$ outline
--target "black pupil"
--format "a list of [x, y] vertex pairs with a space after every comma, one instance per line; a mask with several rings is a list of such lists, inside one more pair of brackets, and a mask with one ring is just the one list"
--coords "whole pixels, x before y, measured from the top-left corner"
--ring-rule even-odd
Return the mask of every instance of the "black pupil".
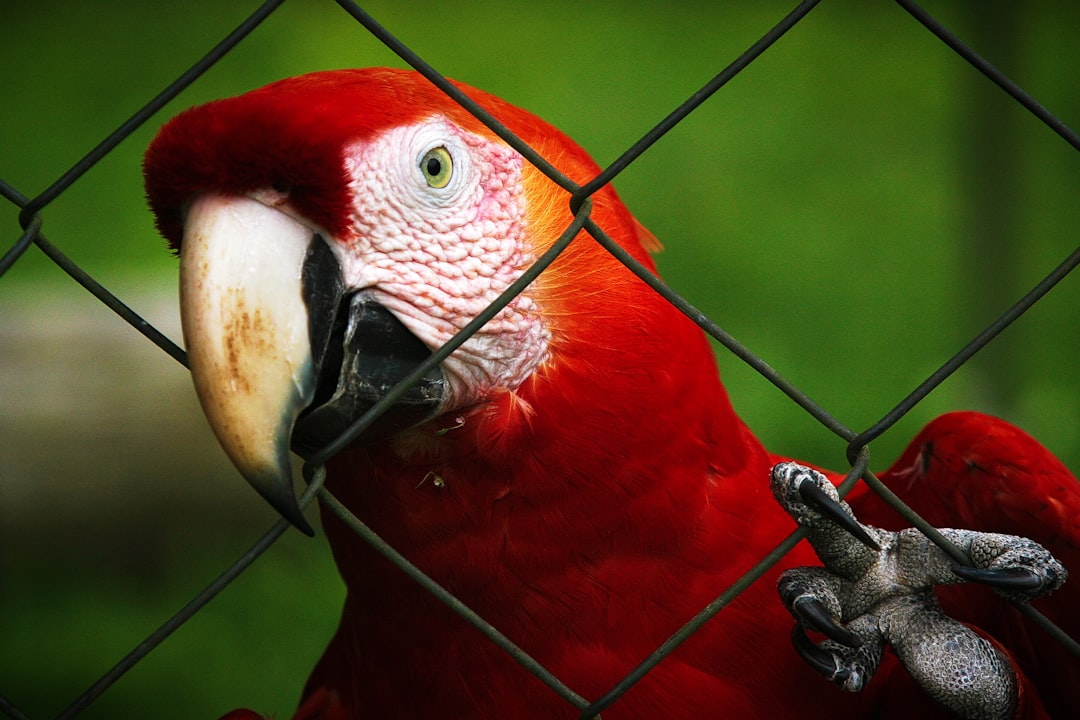
[[434, 157], [427, 159], [426, 166], [427, 173], [431, 176], [438, 176], [441, 172], [442, 169], [440, 160]]

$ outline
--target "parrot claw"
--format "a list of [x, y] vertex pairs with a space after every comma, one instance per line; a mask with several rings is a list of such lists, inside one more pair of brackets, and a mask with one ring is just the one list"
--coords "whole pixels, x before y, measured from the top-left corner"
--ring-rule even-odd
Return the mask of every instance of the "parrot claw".
[[[807, 532], [807, 538], [825, 567], [796, 567], [781, 574], [778, 584], [779, 595], [799, 624], [791, 637], [797, 653], [813, 668], [847, 690], [859, 691], [870, 681], [887, 643], [927, 694], [962, 717], [1010, 718], [1018, 701], [1018, 682], [1010, 662], [992, 643], [944, 613], [938, 605], [934, 586], [969, 581], [988, 585], [1007, 598], [1023, 602], [1058, 589], [1068, 577], [1065, 569], [1045, 548], [1024, 537], [943, 528], [940, 533], [971, 557], [973, 567], [957, 566], [946, 553], [915, 528], [893, 533], [860, 525], [827, 478], [813, 469], [792, 463], [780, 463], [772, 469], [772, 490], [779, 503]], [[805, 628], [824, 634], [828, 639], [815, 645], [805, 633]], [[851, 523], [858, 524], [878, 549], [850, 530]]]
[[880, 546], [854, 517], [847, 508], [824, 491], [819, 485], [812, 482], [801, 482], [798, 486], [799, 495], [805, 504], [817, 511], [848, 532], [870, 549], [876, 551], [880, 550]]
[[863, 640], [838, 622], [836, 618], [840, 610], [839, 603], [831, 589], [816, 582], [828, 583], [827, 579], [812, 568], [803, 568], [806, 572], [785, 574], [779, 585], [780, 594], [790, 612], [799, 621], [799, 625], [820, 633], [839, 644], [856, 649], [863, 644]]
[[[1027, 540], [1028, 546], [1021, 548], [1012, 548], [1010, 552], [1001, 554], [991, 566], [983, 568], [955, 565], [949, 569], [961, 580], [993, 587], [1001, 595], [1021, 603], [1052, 592], [1063, 585], [1068, 578], [1068, 572], [1044, 547]], [[1010, 535], [987, 535], [991, 540], [998, 538], [1009, 538]]]
[[1006, 590], [1036, 590], [1042, 588], [1043, 582], [1039, 575], [1029, 570], [1021, 568], [995, 568], [983, 569], [958, 565], [952, 566], [952, 572], [966, 581], [979, 583]]
[[859, 692], [863, 686], [862, 674], [856, 669], [845, 665], [839, 656], [812, 642], [799, 624], [792, 629], [791, 639], [796, 651], [804, 661], [820, 674], [829, 679], [834, 683], [851, 692]]
[[846, 646], [856, 648], [863, 644], [863, 640], [843, 626], [837, 623], [821, 602], [815, 598], [804, 597], [797, 604], [800, 616], [804, 619], [804, 625], [809, 625], [834, 641]]

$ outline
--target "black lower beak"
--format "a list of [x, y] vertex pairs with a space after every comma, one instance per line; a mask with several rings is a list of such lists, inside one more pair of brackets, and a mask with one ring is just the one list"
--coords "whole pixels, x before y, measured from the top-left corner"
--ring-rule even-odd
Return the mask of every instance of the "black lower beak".
[[[292, 433], [292, 446], [302, 453], [324, 448], [344, 433], [379, 400], [430, 357], [431, 351], [392, 313], [363, 291], [350, 294], [343, 292], [336, 260], [324, 242], [317, 238], [312, 243], [304, 268], [304, 298], [309, 310], [309, 331], [317, 373], [317, 385], [312, 402], [299, 416]], [[427, 373], [384, 413], [374, 420], [357, 438], [357, 442], [366, 443], [385, 438], [421, 423], [439, 414], [447, 394], [447, 383], [440, 369], [436, 366]]]

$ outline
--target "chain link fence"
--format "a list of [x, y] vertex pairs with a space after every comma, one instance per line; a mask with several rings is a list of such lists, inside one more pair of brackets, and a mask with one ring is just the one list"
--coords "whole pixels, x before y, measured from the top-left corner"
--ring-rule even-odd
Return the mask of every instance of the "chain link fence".
[[[681, 122], [769, 50], [784, 34], [795, 31], [818, 2], [801, 2], [724, 69], [610, 163], [598, 177], [581, 187], [572, 182], [446, 81], [441, 74], [354, 3], [343, 1], [337, 3], [367, 32], [453, 97], [553, 180], [572, 193], [576, 220], [553, 246], [503, 297], [430, 358], [415, 374], [416, 379], [447, 356], [547, 266], [582, 228], [655, 290], [689, 316], [728, 351], [764, 378], [835, 437], [853, 466], [846, 487], [862, 479], [887, 494], [867, 469], [868, 445], [886, 433], [987, 344], [1037, 304], [1080, 263], [1080, 249], [1063, 258], [1011, 306], [917, 385], [881, 418], [863, 429], [851, 428], [774, 370], [746, 345], [619, 249], [589, 217], [589, 196], [642, 158], [667, 133], [678, 133]], [[31, 197], [0, 178], [0, 194], [19, 209], [19, 233], [0, 259], [1, 276], [38, 251], [86, 291], [178, 363], [185, 363], [185, 352], [61, 250], [64, 238], [49, 239], [45, 234], [50, 205], [67, 193], [73, 184], [100, 163], [147, 121], [163, 122], [157, 113], [245, 40], [284, 3], [280, 0], [264, 3], [232, 33], [41, 192]], [[407, 388], [408, 380], [389, 394], [337, 442], [306, 459], [304, 504], [318, 497], [364, 538], [537, 676], [587, 718], [598, 715], [677, 646], [717, 613], [803, 537], [798, 531], [699, 614], [604, 697], [584, 699], [408, 562], [353, 516], [322, 488], [322, 464], [364, 429]], [[289, 527], [279, 520], [218, 577], [78, 695], [56, 717], [74, 718], [93, 706], [99, 698], [270, 549]], [[1032, 97], [914, 3], [902, 1], [897, 4], [955, 54], [957, 63], [967, 62], [1075, 150], [1080, 150], [1080, 137]], [[0, 677], [0, 713], [15, 720], [29, 718], [16, 704], [17, 688], [6, 688]], [[1022, 610], [1073, 651], [1080, 662], [1078, 645], [1028, 606]], [[909, 521], [932, 532], [916, 515]]]

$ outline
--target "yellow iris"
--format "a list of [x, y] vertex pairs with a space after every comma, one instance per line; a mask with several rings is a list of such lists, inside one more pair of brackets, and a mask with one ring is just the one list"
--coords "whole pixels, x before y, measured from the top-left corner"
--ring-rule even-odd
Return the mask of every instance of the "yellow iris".
[[445, 147], [440, 146], [428, 150], [421, 159], [419, 165], [427, 183], [430, 187], [438, 189], [446, 187], [450, 181], [453, 170], [453, 162], [450, 154]]

